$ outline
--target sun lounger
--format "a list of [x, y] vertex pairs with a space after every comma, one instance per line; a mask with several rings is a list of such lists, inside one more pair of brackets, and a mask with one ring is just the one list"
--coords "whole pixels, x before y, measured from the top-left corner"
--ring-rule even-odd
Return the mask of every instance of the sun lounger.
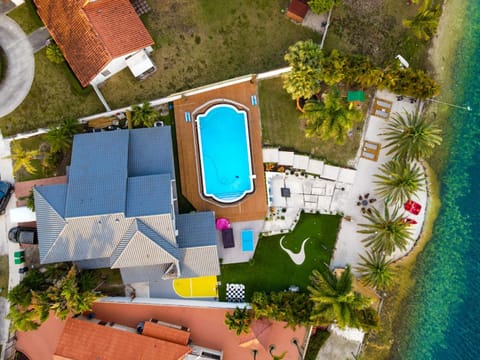
[[381, 100], [376, 99], [378, 100], [376, 102], [378, 106], [383, 107], [389, 109], [391, 108], [392, 104]]
[[231, 248], [235, 247], [235, 245], [233, 233], [233, 229], [232, 228], [229, 228], [221, 230], [222, 235], [222, 239], [224, 248]]
[[191, 116], [190, 112], [185, 112], [184, 117], [185, 115], [185, 120], [186, 122], [190, 122], [191, 120]]
[[375, 150], [375, 151], [379, 149], [380, 145], [381, 144], [373, 143], [365, 141], [364, 146], [365, 149], [370, 149]]
[[370, 152], [365, 151], [362, 153], [362, 157], [369, 159], [375, 159], [376, 155], [375, 154]]
[[254, 106], [258, 105], [257, 104], [257, 99], [256, 95], [252, 95], [251, 98], [251, 104]]

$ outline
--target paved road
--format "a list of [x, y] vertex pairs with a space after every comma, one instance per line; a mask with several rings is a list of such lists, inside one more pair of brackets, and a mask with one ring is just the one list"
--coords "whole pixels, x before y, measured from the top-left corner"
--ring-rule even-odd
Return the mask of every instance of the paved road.
[[35, 65], [32, 47], [26, 35], [17, 23], [5, 15], [0, 14], [0, 46], [5, 53], [8, 62], [5, 76], [0, 86], [0, 117], [7, 115], [20, 105], [27, 95], [31, 87], [34, 77], [34, 69]]

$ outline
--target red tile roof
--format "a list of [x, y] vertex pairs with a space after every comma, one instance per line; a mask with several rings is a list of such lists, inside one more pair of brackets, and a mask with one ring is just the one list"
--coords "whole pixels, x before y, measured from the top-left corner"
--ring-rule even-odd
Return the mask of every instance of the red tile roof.
[[144, 323], [143, 335], [163, 340], [182, 345], [188, 345], [190, 337], [190, 333], [186, 331], [172, 328], [158, 324], [149, 321]]
[[65, 359], [86, 360], [96, 359], [109, 360], [125, 359], [134, 360], [177, 360], [181, 359], [192, 350], [187, 346], [181, 345], [109, 327], [82, 320], [70, 318], [66, 322], [64, 329], [57, 346], [55, 353], [56, 359], [67, 358]]
[[82, 85], [87, 86], [100, 71], [114, 58], [142, 49], [154, 43], [151, 37], [128, 0], [99, 0], [92, 2], [85, 0], [63, 0], [59, 1], [43, 0], [34, 0], [37, 7], [37, 11], [55, 41], [62, 51], [67, 61]]
[[287, 15], [293, 19], [294, 20], [300, 22], [303, 20], [307, 13], [309, 8], [307, 1], [303, 0], [292, 0], [288, 8]]

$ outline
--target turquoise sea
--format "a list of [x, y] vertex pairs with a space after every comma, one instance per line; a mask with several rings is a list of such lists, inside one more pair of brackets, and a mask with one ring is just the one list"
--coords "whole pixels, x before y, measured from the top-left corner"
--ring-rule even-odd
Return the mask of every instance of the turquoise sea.
[[453, 78], [455, 95], [451, 102], [455, 104], [471, 107], [471, 112], [451, 107], [449, 120], [453, 129], [450, 155], [444, 172], [440, 174], [442, 207], [434, 228], [433, 236], [418, 259], [414, 274], [417, 280], [413, 293], [408, 300], [408, 305], [402, 310], [403, 316], [398, 343], [394, 343], [394, 358], [403, 359], [480, 359], [480, 0], [465, 0], [468, 4], [467, 16], [463, 19], [464, 34], [460, 39], [455, 57]]

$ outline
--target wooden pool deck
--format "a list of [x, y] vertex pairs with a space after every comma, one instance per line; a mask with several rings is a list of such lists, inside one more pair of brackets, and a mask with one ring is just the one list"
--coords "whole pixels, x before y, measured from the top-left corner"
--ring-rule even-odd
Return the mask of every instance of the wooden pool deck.
[[[252, 105], [251, 100], [252, 94], [258, 98], [256, 85], [247, 80], [242, 83], [186, 97], [174, 102], [175, 116], [175, 124], [181, 185], [182, 193], [198, 211], [215, 211], [215, 217], [226, 217], [232, 222], [264, 219], [267, 211], [266, 190], [262, 154], [261, 130], [259, 106]], [[194, 110], [204, 110], [210, 105], [204, 105], [216, 99], [220, 102], [224, 99], [239, 103], [248, 109], [250, 144], [253, 172], [256, 177], [253, 181], [255, 189], [253, 193], [247, 195], [240, 201], [231, 205], [217, 203], [210, 199], [206, 199], [202, 195], [201, 172], [197, 152], [197, 145]], [[187, 122], [185, 116], [186, 112], [191, 114], [191, 120]]]

